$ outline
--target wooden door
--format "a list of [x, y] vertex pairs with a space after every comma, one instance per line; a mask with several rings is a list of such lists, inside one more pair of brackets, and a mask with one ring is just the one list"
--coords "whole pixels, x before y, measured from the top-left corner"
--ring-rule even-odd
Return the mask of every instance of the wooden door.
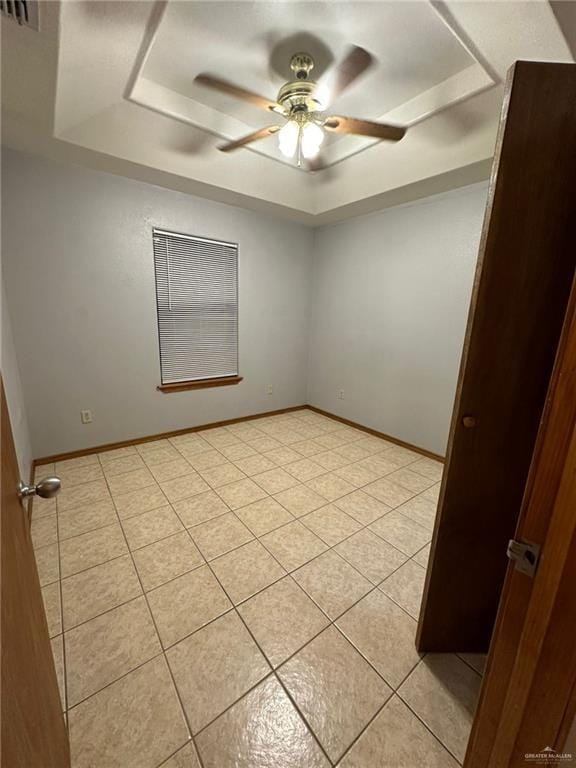
[[503, 768], [526, 765], [525, 754], [539, 752], [547, 746], [561, 753], [576, 710], [576, 338], [576, 283], [573, 288], [568, 312], [516, 533], [517, 539], [534, 543], [541, 547], [540, 561], [534, 579], [521, 573], [509, 564], [480, 697], [466, 756], [465, 768]]
[[576, 65], [518, 61], [509, 74], [496, 148], [444, 474], [416, 642], [420, 651], [487, 651], [507, 566], [507, 542], [514, 534], [564, 318], [576, 260]]
[[9, 768], [67, 768], [70, 764], [69, 749], [40, 587], [30, 535], [28, 517], [17, 496], [17, 485], [20, 478], [4, 391], [0, 380], [1, 398], [1, 547], [1, 728], [0, 764]]

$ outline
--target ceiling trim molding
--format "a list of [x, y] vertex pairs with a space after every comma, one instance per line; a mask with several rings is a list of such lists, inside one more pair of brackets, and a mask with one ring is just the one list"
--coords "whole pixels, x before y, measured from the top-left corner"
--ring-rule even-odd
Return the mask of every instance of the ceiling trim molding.
[[372, 214], [443, 193], [487, 181], [490, 177], [492, 164], [492, 157], [403, 186], [370, 197], [317, 214], [313, 218], [312, 227], [319, 227], [338, 223], [350, 219]]
[[[250, 132], [254, 129], [245, 123], [222, 113], [218, 113], [223, 123], [221, 130], [210, 129], [201, 121], [202, 117], [213, 119], [215, 110], [148, 79], [142, 74], [170, 0], [156, 0], [143, 40], [124, 94], [126, 100], [157, 113], [175, 120], [192, 126], [208, 134], [227, 141], [233, 140], [246, 133]], [[247, 146], [243, 148], [300, 172], [304, 170], [295, 166], [293, 162], [284, 159], [255, 146]]]
[[[253, 126], [223, 113], [151, 80], [144, 75], [145, 65], [158, 34], [169, 0], [157, 0], [152, 14], [136, 61], [124, 95], [125, 99], [139, 106], [193, 127], [225, 141], [230, 141], [254, 130]], [[473, 60], [473, 64], [378, 117], [378, 120], [410, 128], [448, 109], [500, 84], [500, 78], [455, 20], [443, 0], [426, 0], [436, 15]], [[336, 141], [325, 150], [322, 169], [319, 173], [380, 143], [377, 139], [355, 137], [355, 145], [352, 149], [345, 140]], [[290, 159], [285, 159], [264, 144], [246, 146], [243, 149], [265, 157], [288, 167], [300, 173], [308, 171], [299, 167]], [[206, 122], [211, 122], [213, 126], [207, 127]]]
[[[255, 3], [247, 12], [241, 0], [235, 0], [216, 14], [209, 3], [187, 5], [173, 0], [151, 0], [145, 3], [46, 3], [39, 33], [13, 25], [3, 38], [3, 61], [11, 74], [2, 81], [3, 142], [17, 149], [91, 167], [191, 194], [319, 226], [343, 218], [353, 217], [476, 181], [476, 170], [492, 155], [502, 96], [502, 77], [516, 59], [575, 61], [566, 40], [575, 40], [565, 29], [574, 14], [559, 15], [551, 2], [466, 3], [455, 0], [418, 0], [407, 9], [402, 3], [336, 2], [325, 0], [308, 16], [291, 3]], [[372, 117], [382, 110], [411, 127], [401, 143], [376, 142], [368, 155], [358, 150], [361, 139], [329, 137], [324, 150], [335, 166], [314, 174], [294, 174], [295, 166], [281, 161], [275, 142], [228, 157], [216, 151], [217, 135], [236, 136], [266, 116], [216, 96], [204, 95], [191, 83], [195, 73], [205, 67], [264, 93], [268, 84], [281, 85], [288, 55], [299, 40], [308, 40], [322, 73], [351, 39], [373, 51], [380, 61], [365, 80], [334, 104], [335, 111]], [[293, 31], [308, 20], [309, 34]], [[346, 163], [336, 157], [350, 148]], [[196, 112], [213, 109], [211, 119]], [[189, 116], [185, 109], [195, 105], [198, 110]]]

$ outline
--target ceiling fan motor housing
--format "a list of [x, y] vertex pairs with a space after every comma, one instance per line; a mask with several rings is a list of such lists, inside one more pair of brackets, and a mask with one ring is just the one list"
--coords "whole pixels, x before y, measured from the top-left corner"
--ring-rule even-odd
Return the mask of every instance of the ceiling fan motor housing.
[[287, 157], [296, 156], [309, 160], [317, 156], [325, 131], [369, 137], [382, 140], [399, 141], [406, 132], [406, 127], [349, 117], [335, 116], [326, 117], [324, 113], [328, 103], [336, 98], [373, 64], [374, 59], [369, 52], [359, 46], [352, 46], [334, 71], [321, 79], [319, 85], [308, 77], [314, 66], [313, 58], [305, 52], [296, 53], [291, 57], [290, 66], [295, 78], [281, 86], [276, 102], [209, 74], [200, 74], [195, 79], [199, 84], [240, 99], [261, 109], [278, 114], [287, 122], [282, 126], [267, 126], [219, 147], [224, 152], [233, 151], [278, 132], [280, 152]]
[[314, 61], [308, 53], [297, 53], [292, 56], [290, 63], [291, 70], [295, 73], [296, 79], [285, 83], [278, 93], [277, 102], [283, 106], [290, 114], [294, 114], [318, 110], [319, 102], [313, 98], [317, 82], [308, 79], [310, 71], [314, 68]]

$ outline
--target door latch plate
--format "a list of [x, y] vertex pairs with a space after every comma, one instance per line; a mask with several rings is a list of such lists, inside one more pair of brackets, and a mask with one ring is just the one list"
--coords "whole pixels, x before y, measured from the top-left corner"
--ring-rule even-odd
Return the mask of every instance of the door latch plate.
[[507, 557], [514, 562], [514, 569], [530, 577], [534, 577], [538, 564], [540, 552], [540, 546], [533, 543], [511, 539], [508, 544], [507, 551]]

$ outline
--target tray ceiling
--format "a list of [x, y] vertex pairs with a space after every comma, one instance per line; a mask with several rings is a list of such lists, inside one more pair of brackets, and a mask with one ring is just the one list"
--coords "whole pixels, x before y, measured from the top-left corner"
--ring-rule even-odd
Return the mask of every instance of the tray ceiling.
[[[386, 2], [168, 2], [89, 2], [43, 3], [39, 33], [2, 20], [4, 141], [11, 146], [78, 162], [220, 200], [281, 213], [314, 224], [356, 214], [485, 177], [492, 154], [506, 71], [517, 58], [574, 61], [560, 19], [549, 2]], [[329, 168], [314, 174], [303, 172], [279, 153], [275, 136], [226, 157], [215, 149], [220, 140], [235, 138], [274, 121], [264, 112], [194, 84], [196, 74], [207, 72], [273, 98], [290, 75], [289, 56], [303, 49], [316, 58], [315, 79], [342, 57], [351, 43], [368, 49], [377, 63], [326, 111], [410, 126], [405, 139], [394, 145], [354, 136], [328, 136], [322, 155]]]

